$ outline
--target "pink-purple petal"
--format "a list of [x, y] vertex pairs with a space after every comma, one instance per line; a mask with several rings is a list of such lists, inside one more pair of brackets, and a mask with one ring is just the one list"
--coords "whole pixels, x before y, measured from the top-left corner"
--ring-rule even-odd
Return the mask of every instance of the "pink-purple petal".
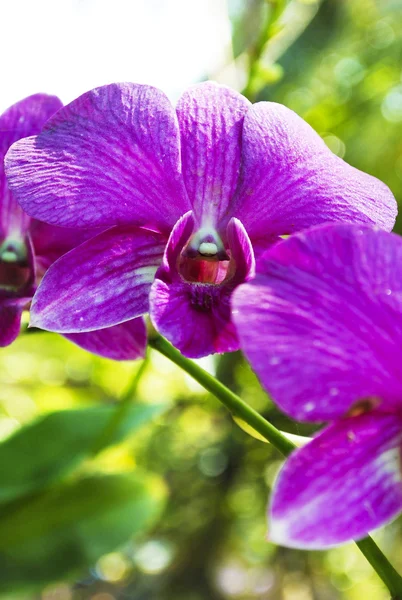
[[232, 218], [228, 224], [226, 232], [228, 243], [231, 253], [231, 257], [235, 264], [236, 269], [233, 278], [233, 283], [237, 284], [247, 282], [255, 276], [255, 259], [252, 245], [243, 224], [237, 218]]
[[88, 332], [64, 334], [65, 337], [87, 351], [114, 360], [133, 360], [144, 357], [147, 343], [147, 335], [145, 323], [143, 318], [139, 317], [118, 325], [99, 330]]
[[102, 231], [98, 229], [83, 229], [59, 227], [32, 219], [30, 225], [29, 231], [35, 251], [35, 261], [38, 273], [41, 277], [51, 264], [64, 254], [85, 241], [94, 237]]
[[107, 230], [70, 251], [54, 263], [46, 273], [33, 299], [31, 310], [31, 325], [46, 329], [63, 333], [75, 333], [105, 328], [127, 321], [148, 312], [148, 295], [157, 267], [161, 262], [166, 241], [162, 236], [153, 232], [133, 227], [118, 227]]
[[19, 298], [17, 299], [7, 300], [1, 299], [0, 302], [0, 347], [5, 347], [11, 344], [17, 337], [20, 331], [21, 322], [21, 318], [24, 306], [29, 302], [30, 298]]
[[355, 403], [368, 398], [391, 409], [402, 406], [402, 240], [399, 236], [366, 227], [329, 224], [292, 236], [276, 245], [264, 255], [259, 273], [253, 281], [238, 288], [234, 295], [234, 317], [243, 350], [263, 384], [284, 411], [299, 420], [322, 421], [341, 417]]
[[43, 94], [35, 94], [20, 101], [8, 108], [0, 117], [0, 237], [12, 236], [23, 237], [29, 227], [29, 218], [20, 207], [11, 193], [7, 184], [4, 168], [4, 158], [11, 145], [21, 138], [39, 133], [47, 120], [63, 105], [57, 97]]
[[242, 169], [238, 188], [229, 211], [241, 220], [252, 240], [271, 234], [281, 235], [292, 233], [310, 226], [332, 221], [351, 222], [377, 225], [386, 230], [391, 230], [394, 224], [397, 211], [396, 201], [388, 187], [375, 178], [350, 166], [332, 153], [314, 130], [302, 119], [292, 111], [281, 105], [269, 102], [260, 102], [250, 108], [244, 120], [242, 147]]
[[50, 95], [38, 93], [30, 96], [16, 103], [7, 109], [0, 117], [0, 131], [5, 131], [14, 132], [19, 135], [18, 139], [39, 133], [48, 119], [63, 106], [59, 98]]
[[156, 278], [151, 288], [150, 299], [150, 316], [157, 330], [187, 357], [194, 358], [202, 357], [210, 354], [234, 351], [240, 348], [235, 328], [230, 319], [230, 291], [205, 284], [191, 284], [184, 282], [177, 282], [170, 284]]
[[104, 227], [126, 224], [144, 225], [168, 233], [176, 221], [190, 206], [181, 176], [180, 140], [176, 114], [167, 97], [155, 88], [139, 84], [123, 83], [104, 86], [86, 93], [58, 112], [39, 136], [19, 142], [7, 153], [6, 166], [10, 186], [27, 213], [38, 219], [55, 225], [71, 227]]
[[363, 538], [372, 530], [383, 525], [398, 515], [402, 508], [402, 476], [401, 463], [402, 441], [402, 414], [384, 414], [373, 412], [354, 417], [340, 420], [324, 430], [314, 439], [304, 447], [295, 451], [286, 462], [280, 473], [272, 495], [269, 516], [269, 539], [273, 542], [285, 546], [309, 549], [320, 549]]
[[251, 104], [245, 97], [227, 87], [211, 82], [206, 82], [189, 87], [178, 102], [177, 109], [182, 145], [183, 176], [197, 224], [207, 223], [215, 225], [227, 209], [236, 187], [240, 168], [241, 152], [241, 139], [244, 116]]

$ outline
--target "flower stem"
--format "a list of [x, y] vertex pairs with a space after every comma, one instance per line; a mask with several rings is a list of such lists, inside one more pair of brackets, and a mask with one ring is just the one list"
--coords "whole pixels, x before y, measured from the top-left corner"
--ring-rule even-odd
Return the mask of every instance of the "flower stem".
[[389, 590], [392, 596], [392, 600], [402, 600], [402, 578], [390, 563], [371, 537], [369, 536], [359, 541], [355, 542], [360, 550], [376, 572], [383, 581]]
[[[289, 456], [296, 446], [277, 429], [229, 389], [193, 361], [186, 358], [166, 340], [157, 334], [149, 338], [149, 345], [158, 351], [186, 372], [227, 407], [233, 415], [243, 420], [260, 434], [285, 456]], [[394, 600], [402, 600], [402, 578], [394, 568], [370, 536], [355, 543], [389, 590]]]
[[265, 438], [285, 456], [288, 456], [296, 447], [292, 442], [284, 437], [275, 427], [249, 406], [238, 396], [194, 362], [186, 358], [166, 340], [158, 335], [149, 339], [149, 345], [153, 348], [157, 350], [189, 374], [206, 389], [218, 398], [229, 410], [233, 415], [243, 420]]

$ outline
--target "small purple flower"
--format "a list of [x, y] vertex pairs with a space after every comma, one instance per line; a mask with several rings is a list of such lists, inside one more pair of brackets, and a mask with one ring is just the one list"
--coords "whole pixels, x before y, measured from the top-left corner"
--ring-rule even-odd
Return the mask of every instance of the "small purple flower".
[[[5, 155], [12, 144], [21, 138], [39, 133], [49, 117], [62, 107], [61, 101], [56, 97], [43, 94], [36, 94], [16, 103], [0, 116], [0, 348], [12, 343], [18, 335], [20, 329], [22, 310], [28, 306], [34, 294], [38, 282], [51, 264], [61, 256], [96, 233], [90, 230], [77, 230], [49, 225], [39, 221], [30, 219], [17, 203], [7, 184], [3, 166]], [[90, 333], [66, 334], [68, 338], [82, 347], [92, 352], [120, 360], [137, 358], [145, 353], [146, 335], [145, 325], [142, 319], [136, 319], [122, 325]]]
[[297, 420], [314, 422], [331, 421], [329, 425], [304, 447], [294, 452], [281, 470], [272, 495], [269, 519], [269, 536], [272, 541], [288, 546], [319, 549], [362, 538], [370, 531], [394, 518], [402, 508], [402, 238], [377, 229], [343, 224], [328, 224], [293, 236], [270, 249], [261, 260], [261, 271], [253, 282], [240, 286], [234, 294], [234, 317], [243, 349], [262, 382], [282, 409]]
[[62, 258], [50, 268], [36, 294], [32, 307], [32, 324], [58, 332], [84, 332], [121, 323], [149, 311], [155, 327], [188, 357], [199, 357], [210, 353], [236, 350], [240, 344], [231, 318], [230, 299], [234, 288], [254, 276], [255, 258], [281, 236], [328, 220], [375, 224], [391, 230], [396, 214], [395, 198], [383, 183], [351, 167], [330, 152], [318, 135], [297, 115], [281, 105], [264, 101], [251, 106], [247, 99], [228, 88], [212, 83], [198, 84], [185, 91], [175, 110], [162, 92], [148, 86], [127, 83], [109, 85], [88, 92], [57, 113], [38, 136], [15, 143], [6, 160], [9, 183], [24, 209], [34, 217], [57, 226], [110, 228]]

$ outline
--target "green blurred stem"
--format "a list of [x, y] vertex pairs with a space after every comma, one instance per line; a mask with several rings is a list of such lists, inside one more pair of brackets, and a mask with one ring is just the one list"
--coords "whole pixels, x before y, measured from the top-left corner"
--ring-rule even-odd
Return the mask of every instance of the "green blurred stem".
[[166, 340], [158, 335], [149, 339], [149, 345], [171, 360], [189, 374], [206, 389], [218, 398], [229, 410], [233, 415], [243, 420], [258, 432], [282, 453], [283, 455], [288, 456], [296, 447], [292, 442], [287, 439], [271, 424], [267, 421], [258, 413], [250, 407], [238, 396], [194, 362], [186, 358]]
[[[238, 396], [193, 361], [186, 358], [166, 340], [157, 334], [149, 338], [149, 346], [158, 351], [186, 372], [227, 407], [232, 414], [245, 422], [259, 433], [286, 457], [297, 447], [290, 441], [277, 429], [247, 404]], [[389, 590], [394, 600], [402, 600], [402, 578], [397, 572], [370, 536], [355, 543]]]
[[118, 404], [110, 420], [94, 445], [91, 452], [94, 456], [107, 447], [113, 438], [116, 431], [117, 431], [129, 412], [131, 403], [136, 394], [139, 383], [148, 365], [148, 354], [141, 364], [138, 370], [129, 384], [127, 389]]
[[268, 441], [286, 457], [289, 456], [292, 451], [296, 449], [296, 445], [288, 439], [277, 429], [273, 425], [247, 404], [237, 395], [193, 361], [186, 358], [164, 338], [158, 335], [154, 335], [149, 340], [148, 344], [184, 370], [228, 408], [231, 413], [244, 421]]
[[393, 600], [402, 600], [402, 578], [390, 563], [371, 537], [367, 536], [366, 538], [356, 542], [357, 546], [385, 584], [391, 593]]
[[242, 94], [252, 101], [254, 100], [253, 85], [255, 77], [258, 71], [259, 62], [264, 51], [265, 47], [271, 36], [272, 31], [276, 23], [286, 7], [286, 0], [268, 0], [267, 18], [255, 43], [249, 50], [249, 73], [246, 85], [242, 92]]

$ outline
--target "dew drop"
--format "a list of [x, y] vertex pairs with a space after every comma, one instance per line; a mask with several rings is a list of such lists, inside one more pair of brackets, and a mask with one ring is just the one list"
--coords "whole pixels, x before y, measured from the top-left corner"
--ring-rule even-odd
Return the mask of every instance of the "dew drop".
[[282, 360], [278, 357], [274, 357], [276, 356], [272, 357], [269, 361], [270, 364], [272, 365], [276, 365], [280, 363], [281, 361]]

